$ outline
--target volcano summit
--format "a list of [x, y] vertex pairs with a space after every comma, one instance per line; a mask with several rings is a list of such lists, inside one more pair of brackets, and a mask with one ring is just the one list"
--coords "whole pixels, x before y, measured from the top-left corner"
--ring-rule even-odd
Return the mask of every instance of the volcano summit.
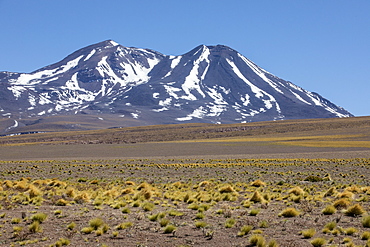
[[351, 117], [352, 114], [316, 93], [310, 92], [290, 82], [279, 78], [264, 70], [236, 51], [224, 45], [210, 46], [200, 45], [189, 52], [178, 56], [168, 56], [152, 50], [121, 46], [112, 39], [77, 50], [61, 61], [30, 73], [0, 72], [0, 114], [4, 117], [16, 120], [61, 115], [103, 115], [107, 114], [120, 118], [121, 126], [201, 122], [208, 123], [237, 123], [255, 121], [314, 118]]

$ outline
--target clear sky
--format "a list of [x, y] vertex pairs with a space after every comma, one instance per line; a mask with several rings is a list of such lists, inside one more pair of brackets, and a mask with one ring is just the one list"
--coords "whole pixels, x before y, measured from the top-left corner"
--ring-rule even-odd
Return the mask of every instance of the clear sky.
[[233, 48], [266, 70], [307, 90], [318, 93], [332, 102], [346, 109], [356, 116], [370, 115], [370, 80], [368, 74], [370, 70], [370, 0], [364, 0], [237, 0], [137, 0], [133, 1], [117, 0], [0, 0], [0, 71], [31, 72], [44, 66], [57, 62], [76, 50], [97, 42], [111, 39], [125, 46], [152, 49], [167, 55], [180, 55], [201, 44], [209, 45], [222, 44]]

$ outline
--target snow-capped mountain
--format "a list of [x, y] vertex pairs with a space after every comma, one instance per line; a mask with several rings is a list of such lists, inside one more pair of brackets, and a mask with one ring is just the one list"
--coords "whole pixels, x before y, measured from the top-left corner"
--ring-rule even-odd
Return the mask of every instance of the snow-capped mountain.
[[318, 95], [277, 77], [264, 70], [236, 51], [226, 46], [199, 46], [184, 55], [176, 56], [168, 56], [152, 50], [124, 47], [111, 40], [109, 40], [80, 49], [59, 62], [30, 73], [0, 72], [0, 113], [2, 117], [9, 117], [13, 119], [23, 119], [32, 117], [73, 114], [112, 114], [124, 119], [136, 119], [141, 125], [196, 122], [221, 123], [236, 123], [254, 121], [307, 118], [345, 117], [352, 116], [349, 112]]

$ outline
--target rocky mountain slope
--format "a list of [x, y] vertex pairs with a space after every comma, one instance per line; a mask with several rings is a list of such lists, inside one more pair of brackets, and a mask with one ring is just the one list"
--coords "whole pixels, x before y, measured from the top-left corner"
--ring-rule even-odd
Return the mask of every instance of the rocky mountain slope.
[[59, 62], [45, 67], [31, 73], [0, 72], [0, 113], [3, 118], [10, 118], [14, 120], [8, 128], [13, 129], [18, 127], [24, 119], [44, 118], [48, 116], [73, 115], [110, 115], [119, 118], [120, 126], [198, 122], [213, 123], [235, 123], [271, 120], [315, 118], [350, 117], [352, 114], [316, 93], [310, 92], [292, 83], [279, 78], [259, 67], [241, 54], [226, 46], [199, 46], [184, 55], [168, 56], [152, 50], [124, 47], [113, 41], [109, 40], [80, 49]]

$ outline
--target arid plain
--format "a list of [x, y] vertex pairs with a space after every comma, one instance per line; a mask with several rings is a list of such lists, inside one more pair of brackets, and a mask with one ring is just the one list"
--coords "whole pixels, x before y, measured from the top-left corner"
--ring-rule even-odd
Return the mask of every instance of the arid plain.
[[0, 246], [250, 246], [370, 246], [370, 117], [358, 118], [297, 120], [229, 125], [215, 125], [201, 124], [135, 127], [85, 131], [59, 132], [0, 137]]

